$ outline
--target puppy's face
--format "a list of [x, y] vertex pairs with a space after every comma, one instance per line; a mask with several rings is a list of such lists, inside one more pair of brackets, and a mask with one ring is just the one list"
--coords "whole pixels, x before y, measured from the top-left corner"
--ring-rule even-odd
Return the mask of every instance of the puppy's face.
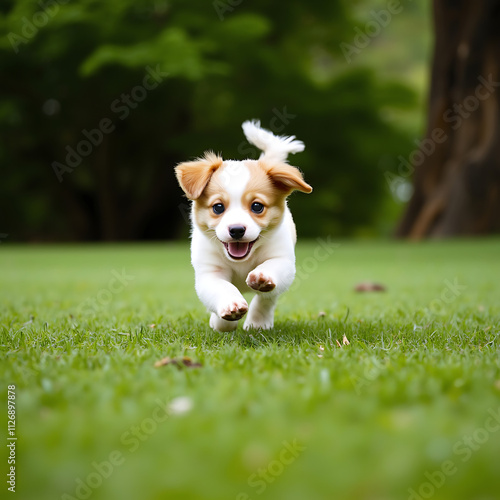
[[194, 200], [194, 223], [204, 232], [217, 238], [225, 251], [225, 255], [232, 261], [239, 261], [247, 259], [255, 247], [259, 245], [259, 239], [281, 222], [285, 208], [286, 198], [294, 189], [308, 193], [313, 190], [303, 179], [299, 170], [285, 163], [268, 164], [262, 161], [225, 161], [210, 153], [198, 161], [180, 164], [176, 169], [177, 177], [181, 186], [189, 198]]

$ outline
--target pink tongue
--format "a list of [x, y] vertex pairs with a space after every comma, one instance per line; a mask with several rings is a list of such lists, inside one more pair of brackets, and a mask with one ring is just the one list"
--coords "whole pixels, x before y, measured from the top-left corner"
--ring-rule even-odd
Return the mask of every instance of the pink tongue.
[[248, 250], [249, 243], [247, 242], [229, 242], [228, 244], [228, 248], [229, 254], [233, 257], [240, 258], [246, 255], [246, 254]]

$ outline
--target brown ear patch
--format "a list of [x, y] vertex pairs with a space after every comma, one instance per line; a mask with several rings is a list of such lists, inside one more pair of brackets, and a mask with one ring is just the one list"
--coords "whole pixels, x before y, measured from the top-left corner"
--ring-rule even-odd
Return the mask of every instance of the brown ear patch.
[[289, 194], [294, 190], [298, 190], [305, 193], [312, 193], [312, 187], [304, 181], [302, 174], [297, 168], [285, 163], [277, 163], [279, 164], [263, 165], [268, 175], [271, 179], [274, 185], [279, 189]]
[[189, 199], [194, 200], [198, 199], [202, 194], [212, 175], [223, 163], [223, 159], [219, 156], [212, 152], [206, 152], [204, 156], [194, 161], [182, 163], [176, 166], [175, 170], [177, 179], [181, 187]]

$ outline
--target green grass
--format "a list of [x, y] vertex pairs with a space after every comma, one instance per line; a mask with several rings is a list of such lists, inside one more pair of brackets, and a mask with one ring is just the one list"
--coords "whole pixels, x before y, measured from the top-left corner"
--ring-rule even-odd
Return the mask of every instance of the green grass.
[[[500, 498], [500, 372], [499, 349], [500, 313], [500, 240], [423, 243], [343, 243], [325, 260], [314, 259], [317, 242], [301, 242], [296, 253], [300, 277], [294, 289], [281, 298], [273, 331], [218, 335], [208, 329], [208, 316], [195, 294], [187, 244], [135, 246], [0, 246], [1, 376], [5, 401], [8, 384], [16, 384], [17, 498], [38, 500], [68, 498], [161, 500], [166, 499], [330, 499], [377, 500], [410, 498], [410, 487], [419, 494], [413, 498], [488, 500]], [[204, 366], [194, 369], [153, 365], [164, 357], [188, 356]], [[352, 288], [366, 279], [384, 284], [387, 292], [358, 294]], [[177, 411], [180, 397], [187, 397], [193, 406], [184, 413]], [[3, 436], [7, 426], [6, 403], [0, 419]], [[130, 276], [119, 286], [113, 272]], [[6, 466], [5, 440], [1, 461]], [[0, 497], [8, 497], [5, 482]], [[89, 481], [91, 489], [77, 486]], [[351, 344], [342, 345], [344, 334]]]

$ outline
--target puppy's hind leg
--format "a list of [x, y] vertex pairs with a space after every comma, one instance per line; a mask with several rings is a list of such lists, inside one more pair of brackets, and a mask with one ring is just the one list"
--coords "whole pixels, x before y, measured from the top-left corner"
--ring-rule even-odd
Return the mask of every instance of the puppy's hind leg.
[[270, 295], [272, 296], [257, 294], [251, 302], [247, 317], [244, 324], [244, 329], [248, 330], [252, 328], [257, 329], [267, 330], [272, 328], [274, 324], [274, 312], [278, 297], [277, 295]]

